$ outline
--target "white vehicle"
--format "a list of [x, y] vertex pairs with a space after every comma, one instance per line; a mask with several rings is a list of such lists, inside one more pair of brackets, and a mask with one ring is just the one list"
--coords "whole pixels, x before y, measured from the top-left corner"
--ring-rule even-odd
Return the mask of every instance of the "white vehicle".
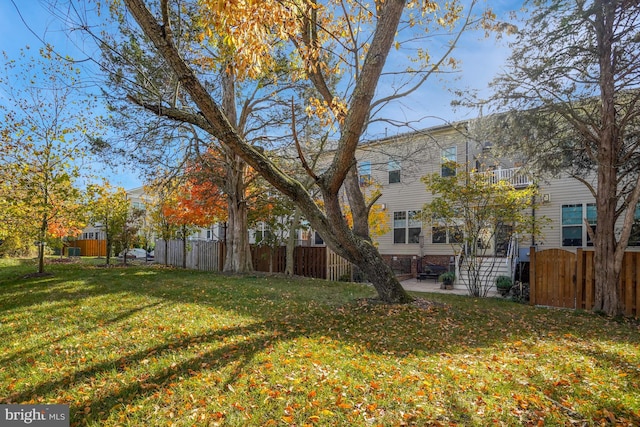
[[[142, 248], [132, 248], [127, 251], [127, 258], [130, 259], [150, 259], [154, 257], [152, 255], [148, 255], [146, 251]], [[122, 258], [124, 254], [124, 250], [120, 255]]]

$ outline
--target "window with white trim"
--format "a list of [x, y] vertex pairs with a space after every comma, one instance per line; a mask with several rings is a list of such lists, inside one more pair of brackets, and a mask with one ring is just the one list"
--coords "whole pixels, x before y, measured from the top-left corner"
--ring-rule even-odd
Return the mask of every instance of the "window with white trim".
[[454, 146], [442, 150], [442, 154], [441, 175], [443, 177], [456, 176], [457, 149], [458, 148]]
[[255, 243], [258, 244], [262, 242], [271, 238], [271, 232], [269, 226], [263, 222], [259, 222], [257, 229], [255, 231]]
[[580, 247], [593, 245], [588, 233], [584, 221], [585, 217], [595, 233], [596, 217], [596, 206], [592, 203], [588, 204], [570, 204], [562, 205], [561, 221], [562, 225], [561, 237], [562, 241], [562, 246], [573, 247]]
[[401, 181], [401, 171], [400, 162], [395, 160], [390, 160], [388, 163], [388, 180], [389, 184], [396, 183], [400, 183]]
[[414, 243], [419, 243], [419, 239], [422, 229], [422, 222], [419, 210], [412, 210], [410, 211], [397, 211], [393, 213], [394, 217], [393, 222], [393, 244]]
[[413, 211], [408, 211], [408, 227], [407, 231], [408, 235], [408, 243], [419, 243], [419, 237], [421, 233], [422, 229], [422, 224], [421, 213], [418, 209]]
[[359, 180], [360, 186], [366, 186], [372, 183], [371, 165], [371, 161], [361, 161], [358, 166], [358, 170]]

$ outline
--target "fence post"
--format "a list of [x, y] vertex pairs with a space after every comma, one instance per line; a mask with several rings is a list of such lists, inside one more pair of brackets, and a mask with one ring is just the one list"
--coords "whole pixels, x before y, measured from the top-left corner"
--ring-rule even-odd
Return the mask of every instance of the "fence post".
[[584, 304], [584, 280], [585, 256], [583, 248], [578, 248], [576, 252], [576, 260], [575, 283], [574, 294], [575, 298], [574, 309], [581, 308]]

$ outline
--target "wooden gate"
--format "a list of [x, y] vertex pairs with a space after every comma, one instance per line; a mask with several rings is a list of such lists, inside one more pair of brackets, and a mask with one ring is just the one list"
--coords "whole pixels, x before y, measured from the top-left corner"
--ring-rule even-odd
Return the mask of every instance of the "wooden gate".
[[536, 305], [543, 305], [557, 307], [576, 308], [576, 254], [562, 249], [551, 249], [538, 252], [537, 253], [533, 247], [530, 252], [530, 303]]

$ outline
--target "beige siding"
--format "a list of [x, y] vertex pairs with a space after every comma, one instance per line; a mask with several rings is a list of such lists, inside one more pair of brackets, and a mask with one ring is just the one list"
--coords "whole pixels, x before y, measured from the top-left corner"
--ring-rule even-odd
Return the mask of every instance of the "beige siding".
[[[542, 244], [539, 245], [541, 249], [550, 248], [560, 248], [572, 251], [576, 251], [577, 247], [562, 247], [562, 205], [573, 204], [582, 204], [595, 203], [595, 199], [585, 185], [577, 180], [565, 174], [557, 178], [549, 180], [540, 184], [540, 190], [541, 198], [546, 194], [550, 200], [541, 204], [537, 211], [538, 214], [550, 220], [548, 225], [542, 230]], [[588, 180], [595, 188], [596, 177], [594, 173]], [[623, 220], [621, 217], [617, 224], [617, 229], [621, 229]], [[640, 250], [640, 248], [630, 246], [629, 250]], [[586, 247], [586, 238], [585, 243], [582, 247]]]
[[[372, 180], [381, 186], [382, 195], [378, 202], [386, 207], [387, 219], [391, 227], [391, 232], [376, 238], [381, 253], [397, 255], [450, 255], [454, 252], [449, 244], [431, 244], [430, 226], [423, 225], [422, 235], [424, 239], [424, 246], [421, 250], [419, 243], [404, 243], [394, 244], [393, 218], [396, 211], [408, 211], [421, 210], [424, 204], [430, 201], [433, 196], [427, 192], [421, 178], [428, 174], [440, 172], [441, 168], [442, 150], [454, 146], [456, 147], [458, 163], [465, 163], [467, 158], [466, 151], [467, 142], [462, 133], [449, 126], [426, 133], [418, 133], [402, 138], [386, 140], [380, 143], [364, 146], [358, 153], [358, 161], [371, 161]], [[401, 168], [401, 182], [389, 184], [388, 162], [392, 159], [399, 161]]]
[[[571, 204], [580, 204], [593, 203], [594, 199], [585, 185], [575, 179], [566, 175], [562, 175], [556, 178], [540, 184], [540, 198], [547, 194], [550, 201], [541, 203], [537, 211], [537, 215], [542, 218], [543, 217], [550, 222], [542, 228], [542, 232], [536, 242], [541, 249], [548, 248], [562, 248], [562, 224], [561, 219], [562, 209], [562, 205]], [[565, 247], [563, 249], [572, 250], [577, 248]]]
[[[453, 255], [454, 249], [448, 244], [432, 244], [431, 224], [423, 224], [421, 235], [424, 244], [408, 243], [394, 244], [393, 219], [394, 212], [421, 210], [424, 204], [431, 201], [434, 196], [427, 192], [420, 178], [428, 174], [439, 173], [441, 169], [442, 150], [452, 146], [457, 146], [457, 163], [474, 166], [476, 159], [492, 159], [490, 151], [484, 151], [461, 132], [452, 126], [442, 126], [398, 137], [388, 138], [360, 146], [356, 156], [360, 164], [365, 161], [370, 161], [372, 180], [380, 186], [382, 194], [377, 203], [386, 206], [386, 219], [392, 230], [382, 236], [375, 237], [382, 255]], [[547, 195], [548, 200], [540, 205], [535, 212], [536, 217], [548, 220], [542, 227], [541, 232], [535, 239], [535, 243], [541, 248], [562, 248], [562, 225], [561, 221], [562, 205], [594, 203], [594, 198], [584, 184], [565, 174], [555, 178], [542, 181], [539, 185], [541, 197]], [[388, 163], [392, 159], [400, 163], [401, 179], [399, 183], [389, 183]], [[480, 160], [484, 165], [493, 164], [508, 168], [522, 165], [505, 159], [498, 160]], [[531, 244], [532, 240], [531, 236], [520, 236], [520, 247], [525, 248]], [[563, 247], [575, 251], [576, 247]], [[456, 125], [464, 128], [465, 123]], [[595, 182], [593, 176], [590, 181]]]

